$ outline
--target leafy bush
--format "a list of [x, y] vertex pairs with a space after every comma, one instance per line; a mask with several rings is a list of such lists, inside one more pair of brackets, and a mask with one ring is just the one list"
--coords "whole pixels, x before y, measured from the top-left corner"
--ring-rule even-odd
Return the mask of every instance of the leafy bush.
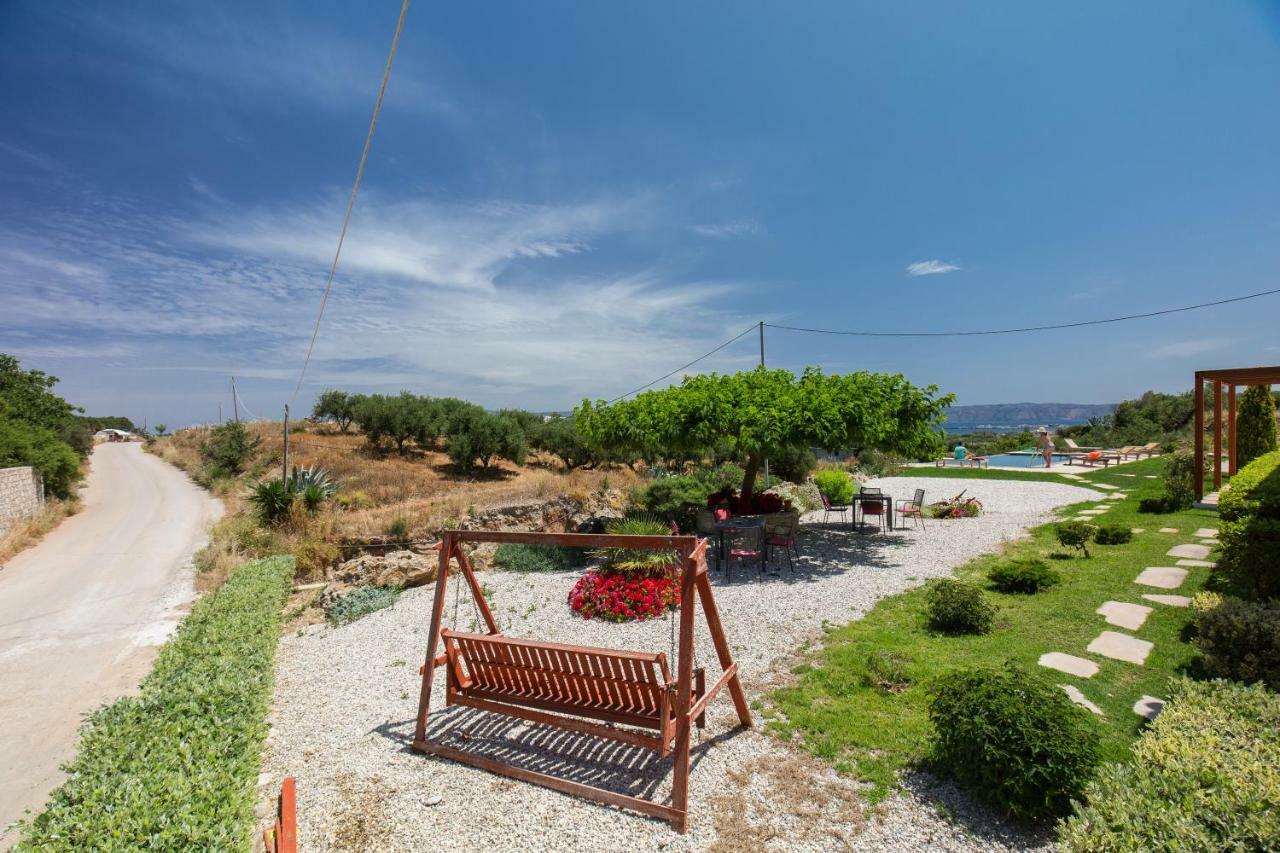
[[1224, 597], [1214, 606], [1197, 598], [1196, 617], [1197, 636], [1194, 643], [1202, 654], [1205, 673], [1211, 677], [1226, 678], [1247, 683], [1261, 681], [1273, 690], [1280, 690], [1280, 601], [1252, 602], [1233, 597]]
[[304, 578], [323, 577], [326, 568], [338, 562], [340, 555], [339, 549], [334, 545], [321, 539], [301, 539], [289, 550], [295, 561], [297, 577]]
[[1232, 479], [1231, 488], [1223, 493], [1220, 508], [1219, 536], [1223, 547], [1217, 573], [1228, 588], [1243, 597], [1259, 599], [1280, 598], [1280, 450], [1259, 457], [1239, 471]]
[[988, 577], [996, 588], [1005, 593], [1018, 593], [1033, 594], [1041, 590], [1057, 584], [1061, 581], [1060, 575], [1040, 559], [1020, 559], [997, 565], [989, 572]]
[[396, 541], [407, 540], [410, 532], [409, 522], [403, 516], [398, 516], [388, 523], [384, 530], [384, 534]]
[[337, 626], [349, 623], [369, 614], [393, 605], [399, 597], [401, 590], [394, 587], [367, 586], [358, 588], [335, 599], [326, 609], [326, 619], [330, 625]]
[[237, 421], [230, 421], [211, 428], [208, 437], [201, 443], [200, 456], [211, 477], [216, 477], [218, 471], [230, 475], [241, 473], [250, 458], [260, 445], [260, 439], [249, 435], [243, 424]]
[[1220, 515], [1224, 520], [1237, 521], [1247, 516], [1280, 517], [1280, 450], [1259, 457], [1247, 465], [1239, 468], [1231, 480], [1231, 488], [1222, 493], [1219, 507]]
[[841, 469], [825, 468], [816, 472], [813, 479], [819, 491], [833, 505], [849, 505], [854, 493], [854, 483], [849, 473]]
[[1078, 797], [1100, 760], [1099, 737], [1090, 714], [1074, 705], [1060, 689], [1041, 677], [1009, 662], [1003, 669], [970, 669], [953, 672], [937, 681], [929, 713], [935, 729], [933, 756], [978, 798], [990, 800], [1015, 817], [1036, 818], [1068, 812], [1071, 800]]
[[0, 468], [24, 466], [32, 466], [41, 474], [47, 494], [61, 498], [70, 497], [73, 485], [81, 478], [81, 460], [74, 450], [51, 430], [4, 417], [0, 408]]
[[463, 471], [472, 471], [478, 462], [481, 468], [488, 469], [495, 458], [505, 458], [519, 465], [524, 463], [528, 447], [525, 434], [517, 420], [509, 415], [494, 415], [477, 407], [460, 414], [448, 431], [447, 452], [451, 460]]
[[494, 558], [495, 565], [510, 570], [520, 572], [561, 571], [579, 568], [586, 564], [586, 554], [584, 549], [578, 548], [554, 546], [540, 546], [512, 543], [502, 543], [496, 550]]
[[882, 650], [876, 650], [869, 653], [866, 663], [866, 685], [891, 693], [900, 693], [909, 685], [911, 680], [906, 668], [909, 662], [905, 656], [899, 653]]
[[1257, 685], [1248, 687], [1226, 681], [1198, 682], [1180, 679], [1171, 683], [1169, 702], [1133, 747], [1134, 762], [1108, 764], [1084, 790], [1084, 804], [1059, 826], [1059, 840], [1066, 851], [1136, 850], [1203, 851], [1256, 851], [1280, 849], [1280, 716], [1280, 697]]
[[125, 697], [92, 713], [82, 730], [76, 758], [67, 766], [68, 780], [51, 795], [44, 812], [23, 828], [20, 850], [248, 850], [252, 845], [253, 812], [262, 742], [267, 732], [266, 715], [272, 691], [273, 664], [280, 628], [280, 615], [295, 569], [288, 557], [274, 557], [245, 564], [216, 592], [197, 602], [174, 639], [163, 648], [136, 696]]
[[248, 499], [258, 517], [264, 524], [273, 525], [280, 524], [289, 517], [295, 496], [287, 481], [278, 478], [255, 483], [250, 489]]
[[[602, 570], [632, 576], [658, 576], [680, 564], [679, 554], [674, 550], [667, 550], [615, 547], [591, 550], [591, 556], [600, 561]], [[617, 535], [664, 536], [671, 533], [669, 525], [657, 517], [649, 514], [636, 514], [620, 519], [614, 519], [606, 522], [606, 533]]]
[[1177, 506], [1176, 502], [1171, 501], [1168, 496], [1162, 496], [1160, 497], [1152, 497], [1140, 498], [1138, 506], [1138, 512], [1146, 514], [1165, 514], [1177, 511], [1184, 507]]
[[1248, 387], [1239, 400], [1237, 423], [1237, 464], [1242, 467], [1262, 455], [1277, 450], [1276, 413], [1275, 402], [1268, 386], [1256, 385]]
[[799, 483], [781, 483], [771, 486], [769, 491], [778, 495], [783, 499], [784, 503], [789, 503], [801, 513], [823, 509], [820, 491], [812, 480]]
[[933, 582], [927, 593], [927, 603], [929, 622], [935, 629], [948, 633], [988, 634], [994, 624], [995, 608], [984, 596], [981, 590], [975, 586], [950, 579], [941, 579]]
[[318, 420], [329, 421], [339, 426], [341, 432], [346, 433], [356, 416], [355, 407], [357, 397], [342, 391], [330, 389], [322, 392], [318, 397], [313, 408], [312, 417]]
[[771, 476], [796, 483], [804, 482], [817, 465], [816, 455], [809, 448], [792, 446], [783, 448], [771, 453], [768, 458]]
[[1131, 541], [1133, 536], [1132, 529], [1125, 525], [1112, 524], [1099, 526], [1095, 535], [1095, 541], [1101, 545], [1116, 545], [1125, 544]]
[[676, 521], [682, 530], [691, 530], [695, 527], [696, 510], [705, 503], [707, 489], [702, 479], [692, 476], [679, 475], [662, 477], [653, 481], [636, 494], [636, 503], [644, 509], [663, 519]]
[[1196, 482], [1200, 473], [1196, 467], [1194, 454], [1185, 450], [1180, 450], [1165, 457], [1164, 486], [1167, 511], [1176, 511], [1190, 507], [1195, 499]]
[[[901, 475], [905, 467], [905, 461], [901, 456], [872, 449], [867, 449], [858, 454], [857, 461], [857, 469], [860, 473], [872, 477], [889, 477]], [[936, 454], [932, 451], [935, 449], [931, 447], [916, 454], [924, 459], [933, 458]]]
[[1069, 521], [1058, 523], [1055, 528], [1057, 539], [1062, 546], [1076, 549], [1083, 553], [1084, 558], [1090, 557], [1087, 545], [1093, 538], [1097, 529], [1092, 525], [1083, 521]]

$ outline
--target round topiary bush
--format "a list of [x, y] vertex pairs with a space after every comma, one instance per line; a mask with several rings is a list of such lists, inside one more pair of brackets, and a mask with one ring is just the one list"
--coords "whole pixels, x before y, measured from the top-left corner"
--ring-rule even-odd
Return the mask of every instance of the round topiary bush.
[[1032, 594], [1061, 582], [1061, 576], [1040, 559], [1021, 559], [998, 565], [989, 572], [988, 577], [996, 588], [1002, 592]]
[[929, 622], [936, 629], [947, 633], [962, 634], [988, 634], [994, 623], [995, 607], [987, 601], [980, 589], [972, 585], [949, 579], [941, 579], [932, 583], [927, 594]]
[[1073, 704], [1063, 691], [1044, 679], [1010, 662], [1000, 669], [969, 669], [951, 673], [935, 683], [929, 714], [934, 727], [933, 756], [977, 797], [994, 802], [1016, 818], [1037, 818], [1065, 814], [1093, 775], [1100, 760], [1099, 735], [1089, 713]]
[[1057, 538], [1060, 544], [1066, 547], [1074, 548], [1082, 552], [1084, 557], [1090, 557], [1087, 546], [1094, 536], [1097, 529], [1092, 525], [1083, 521], [1070, 521], [1057, 524], [1055, 528]]
[[1123, 525], [1114, 524], [1100, 526], [1095, 535], [1095, 541], [1101, 545], [1116, 545], [1128, 543], [1132, 540], [1133, 534], [1132, 529]]

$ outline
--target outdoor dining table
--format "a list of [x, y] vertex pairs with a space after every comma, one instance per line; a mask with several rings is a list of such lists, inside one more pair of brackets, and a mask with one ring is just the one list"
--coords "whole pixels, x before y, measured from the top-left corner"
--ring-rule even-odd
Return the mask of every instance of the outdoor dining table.
[[887, 493], [860, 493], [853, 496], [851, 502], [855, 508], [852, 524], [856, 530], [857, 505], [862, 502], [869, 501], [877, 501], [885, 504], [885, 512], [889, 531], [895, 528], [894, 517], [894, 504], [892, 496]]
[[[725, 531], [731, 529], [765, 528], [765, 519], [761, 516], [740, 516], [718, 521], [714, 525], [718, 542], [718, 561], [721, 566], [726, 566], [725, 539]], [[765, 547], [762, 534], [760, 546], [762, 553]]]

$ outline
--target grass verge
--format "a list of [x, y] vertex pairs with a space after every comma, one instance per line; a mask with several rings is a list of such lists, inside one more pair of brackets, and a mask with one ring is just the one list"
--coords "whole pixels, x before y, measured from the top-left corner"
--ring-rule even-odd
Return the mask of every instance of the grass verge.
[[18, 850], [250, 850], [255, 789], [273, 679], [273, 662], [280, 629], [280, 613], [294, 573], [291, 557], [272, 557], [244, 564], [216, 593], [197, 602], [175, 638], [162, 650], [151, 673], [142, 682], [139, 694], [108, 704], [89, 716], [81, 732], [77, 757], [67, 766], [68, 780], [53, 793], [43, 812], [23, 828]]
[[[1094, 659], [1101, 668], [1093, 678], [1083, 679], [1042, 669], [1056, 684], [1073, 684], [1106, 713], [1099, 719], [1104, 760], [1126, 761], [1143, 722], [1130, 708], [1142, 695], [1165, 696], [1170, 677], [1185, 670], [1196, 654], [1184, 637], [1191, 611], [1144, 602], [1155, 608], [1137, 635], [1156, 644], [1143, 667], [1087, 654], [1086, 647], [1107, 625], [1095, 611], [1105, 600], [1144, 603], [1133, 580], [1146, 566], [1173, 565], [1165, 551], [1188, 540], [1197, 527], [1217, 525], [1216, 514], [1198, 509], [1163, 515], [1137, 514], [1138, 499], [1163, 494], [1162, 480], [1097, 472], [1090, 480], [1124, 487], [1129, 498], [1104, 502], [1112, 506], [1097, 522], [1146, 528], [1125, 545], [1091, 547], [1092, 558], [1068, 557], [1057, 542], [1053, 524], [1042, 525], [998, 554], [985, 555], [957, 569], [956, 578], [980, 585], [999, 611], [992, 634], [973, 636], [946, 636], [933, 631], [927, 625], [925, 589], [917, 589], [882, 600], [863, 619], [828, 631], [823, 648], [794, 669], [794, 683], [771, 694], [769, 727], [781, 736], [798, 740], [807, 750], [870, 783], [869, 798], [877, 802], [896, 786], [899, 771], [925, 761], [932, 733], [927, 711], [931, 684], [945, 673], [972, 666], [997, 666], [1010, 659], [1034, 669], [1041, 653], [1056, 651]], [[1045, 559], [1062, 578], [1062, 583], [1033, 595], [997, 592], [986, 576], [991, 567], [1016, 559]], [[867, 663], [873, 653], [892, 654], [903, 660], [907, 686], [898, 693], [880, 689]], [[1177, 593], [1190, 596], [1201, 588], [1210, 570], [1196, 567]], [[1159, 459], [1126, 465], [1126, 474], [1158, 474], [1163, 468]], [[1160, 527], [1178, 528], [1179, 534], [1157, 533]]]
[[49, 499], [38, 513], [30, 518], [18, 520], [0, 539], [0, 567], [19, 553], [38, 542], [46, 535], [58, 526], [63, 520], [79, 511], [80, 507], [78, 498], [73, 497], [65, 500]]

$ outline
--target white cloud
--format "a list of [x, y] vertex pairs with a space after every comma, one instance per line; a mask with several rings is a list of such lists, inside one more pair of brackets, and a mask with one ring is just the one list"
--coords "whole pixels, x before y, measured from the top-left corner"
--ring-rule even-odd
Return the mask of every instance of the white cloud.
[[906, 271], [907, 275], [912, 277], [950, 273], [959, 270], [959, 266], [935, 259], [931, 260], [923, 261], [913, 263], [907, 266]]
[[1201, 338], [1174, 342], [1146, 351], [1143, 356], [1148, 359], [1154, 359], [1192, 356], [1225, 348], [1236, 342], [1228, 338]]
[[755, 235], [761, 233], [763, 229], [760, 224], [752, 220], [737, 220], [729, 222], [716, 224], [701, 224], [690, 226], [691, 231], [705, 237], [717, 239], [732, 239]]

